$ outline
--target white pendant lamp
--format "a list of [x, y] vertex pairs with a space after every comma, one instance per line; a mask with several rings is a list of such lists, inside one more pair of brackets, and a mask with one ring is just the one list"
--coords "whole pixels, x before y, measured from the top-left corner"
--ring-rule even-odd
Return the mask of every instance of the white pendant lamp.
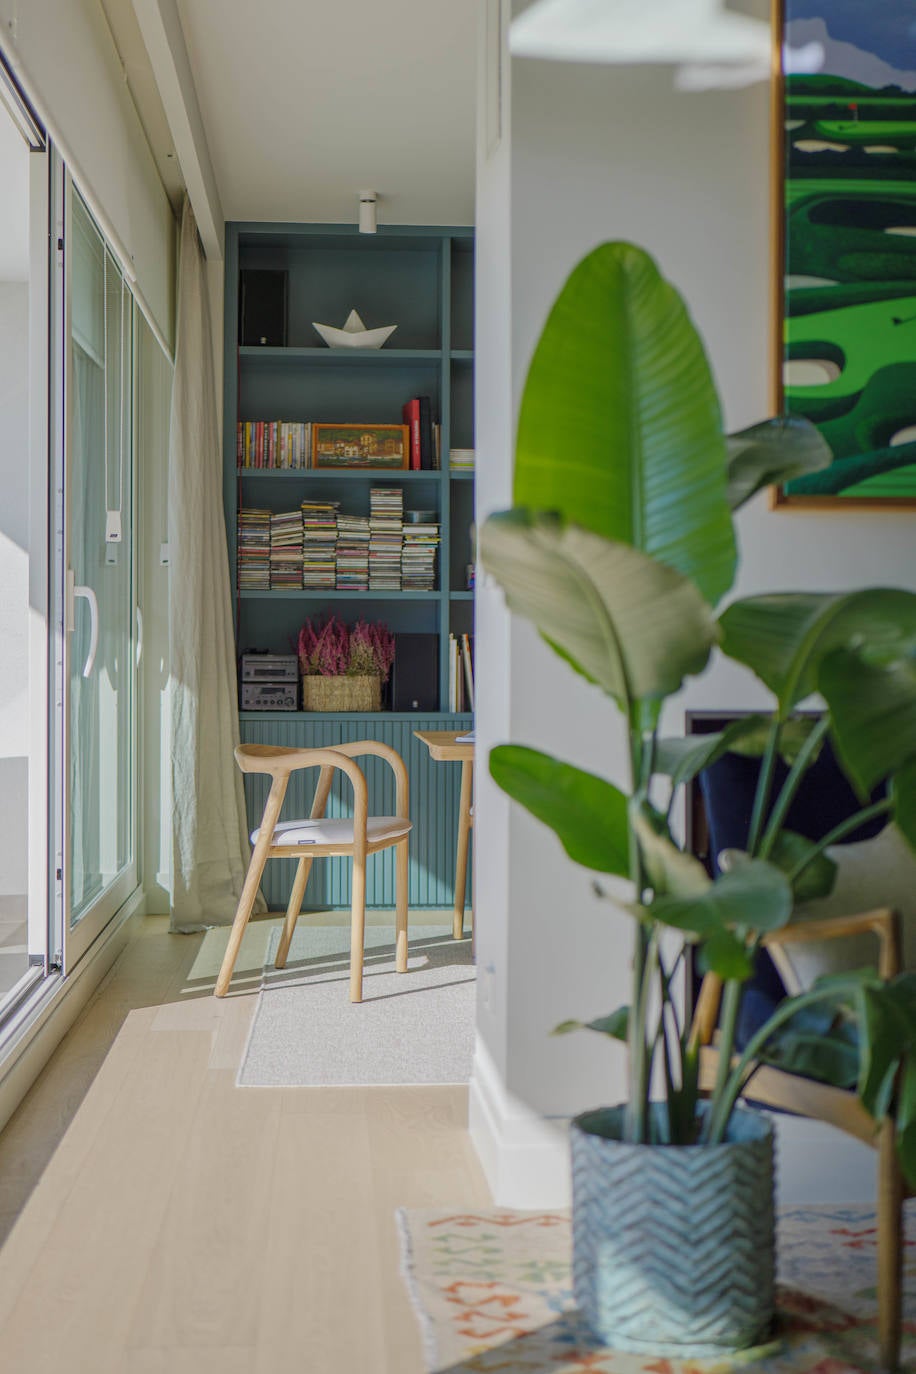
[[771, 36], [769, 23], [723, 10], [722, 0], [536, 0], [510, 24], [509, 46], [512, 56], [608, 64], [663, 64], [737, 68], [766, 76], [771, 63]]

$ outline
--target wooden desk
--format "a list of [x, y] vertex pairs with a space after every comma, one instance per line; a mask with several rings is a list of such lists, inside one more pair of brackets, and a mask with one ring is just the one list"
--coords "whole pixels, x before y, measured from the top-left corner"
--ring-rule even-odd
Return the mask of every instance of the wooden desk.
[[460, 762], [462, 766], [455, 885], [453, 925], [453, 938], [459, 939], [463, 937], [465, 897], [470, 830], [472, 826], [474, 742], [458, 742], [458, 732], [438, 731], [414, 731], [414, 736], [426, 745], [433, 760], [439, 762]]

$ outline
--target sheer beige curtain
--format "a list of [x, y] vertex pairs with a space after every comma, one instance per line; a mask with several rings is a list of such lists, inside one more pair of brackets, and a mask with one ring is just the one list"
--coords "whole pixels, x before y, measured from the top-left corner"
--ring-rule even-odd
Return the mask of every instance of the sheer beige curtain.
[[186, 197], [182, 213], [177, 302], [176, 356], [170, 422], [169, 507], [170, 582], [170, 729], [172, 801], [172, 864], [171, 929], [188, 932], [232, 922], [249, 855], [241, 776], [232, 756], [239, 739], [232, 599], [222, 501], [222, 475], [206, 272], [194, 215]]

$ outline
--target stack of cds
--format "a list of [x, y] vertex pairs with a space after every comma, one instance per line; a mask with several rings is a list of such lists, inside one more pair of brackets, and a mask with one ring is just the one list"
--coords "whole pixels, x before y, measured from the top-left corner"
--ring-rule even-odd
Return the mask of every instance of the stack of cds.
[[337, 512], [340, 502], [303, 502], [301, 506], [303, 525], [302, 568], [302, 584], [304, 588], [333, 590], [336, 586]]
[[435, 570], [436, 552], [439, 542], [439, 525], [435, 523], [405, 523], [403, 530], [403, 544], [401, 560], [401, 583], [403, 591], [431, 591], [435, 589]]
[[301, 589], [303, 572], [303, 518], [301, 509], [272, 515], [270, 523], [270, 585], [272, 590], [290, 588]]
[[401, 587], [401, 564], [403, 517], [403, 493], [401, 488], [370, 488], [369, 589], [381, 591], [399, 591]]
[[340, 513], [337, 517], [336, 584], [338, 590], [367, 591], [369, 587], [370, 522], [367, 517]]
[[271, 542], [271, 511], [249, 508], [240, 508], [238, 514], [238, 591], [266, 591], [270, 589], [271, 577], [270, 546]]

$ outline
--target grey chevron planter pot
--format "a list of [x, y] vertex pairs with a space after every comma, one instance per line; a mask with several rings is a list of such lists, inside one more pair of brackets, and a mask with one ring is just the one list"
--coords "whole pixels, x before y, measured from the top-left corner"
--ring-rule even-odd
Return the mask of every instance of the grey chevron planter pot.
[[620, 1350], [671, 1357], [708, 1358], [755, 1345], [766, 1339], [772, 1322], [774, 1278], [773, 1133], [770, 1122], [745, 1108], [734, 1113], [727, 1142], [716, 1146], [633, 1145], [621, 1142], [624, 1107], [583, 1113], [571, 1125], [573, 1197], [573, 1286], [576, 1303], [599, 1340]]

